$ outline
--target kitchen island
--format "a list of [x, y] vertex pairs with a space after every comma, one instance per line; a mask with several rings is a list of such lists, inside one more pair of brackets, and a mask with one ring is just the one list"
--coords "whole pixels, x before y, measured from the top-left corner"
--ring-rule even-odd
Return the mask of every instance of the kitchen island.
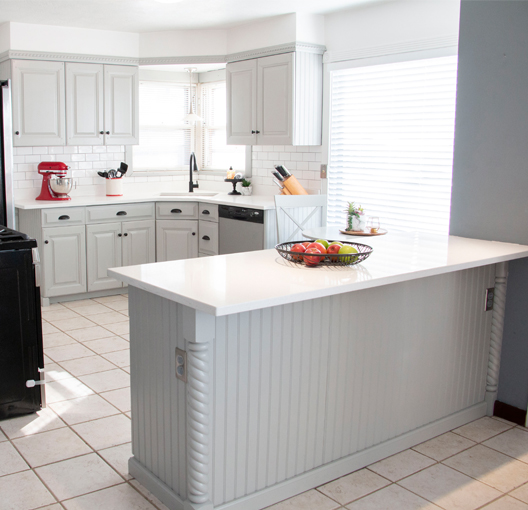
[[[110, 269], [110, 274], [129, 284], [133, 455], [129, 463], [130, 473], [171, 509], [224, 509], [257, 510], [336, 478], [490, 413], [497, 389], [508, 261], [528, 256], [528, 246], [423, 234], [400, 234], [370, 239], [374, 252], [364, 263], [355, 266], [310, 268], [285, 261], [273, 250]], [[494, 310], [485, 312], [486, 289], [495, 288]]]

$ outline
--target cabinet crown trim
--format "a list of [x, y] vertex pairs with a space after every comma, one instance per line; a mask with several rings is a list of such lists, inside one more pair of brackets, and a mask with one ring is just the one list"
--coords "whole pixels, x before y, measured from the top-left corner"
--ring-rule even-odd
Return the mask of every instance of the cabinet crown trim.
[[256, 49], [227, 55], [227, 62], [233, 62], [274, 55], [284, 53], [299, 52], [321, 54], [325, 53], [326, 47], [322, 45], [300, 42], [292, 42], [279, 45]]
[[0, 54], [0, 62], [11, 59], [24, 60], [31, 60], [54, 61], [68, 62], [91, 63], [108, 64], [137, 66], [139, 63], [139, 58], [96, 55], [92, 55], [69, 53], [55, 53], [14, 50], [9, 50]]

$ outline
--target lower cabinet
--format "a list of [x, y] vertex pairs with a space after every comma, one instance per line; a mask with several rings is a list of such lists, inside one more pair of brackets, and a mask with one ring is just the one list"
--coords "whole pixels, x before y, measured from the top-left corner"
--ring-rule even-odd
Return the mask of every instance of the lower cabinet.
[[157, 261], [162, 261], [177, 260], [189, 258], [193, 258], [198, 256], [198, 220], [156, 220], [156, 235]]
[[123, 284], [107, 275], [108, 268], [155, 262], [155, 220], [147, 220], [96, 224], [86, 225], [87, 273], [88, 288], [89, 292], [123, 287]]
[[46, 297], [52, 297], [86, 292], [86, 258], [85, 225], [43, 228], [42, 233], [43, 290], [42, 294]]

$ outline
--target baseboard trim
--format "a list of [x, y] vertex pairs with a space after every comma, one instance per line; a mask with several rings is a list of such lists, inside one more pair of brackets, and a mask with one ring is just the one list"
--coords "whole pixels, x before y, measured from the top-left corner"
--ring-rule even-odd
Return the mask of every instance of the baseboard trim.
[[495, 416], [504, 419], [522, 426], [525, 426], [526, 422], [527, 411], [499, 401], [497, 400], [494, 405], [493, 416]]
[[[331, 481], [442, 434], [486, 415], [487, 405], [485, 401], [375, 446], [304, 473], [293, 478], [239, 499], [214, 507], [218, 510], [259, 510]], [[129, 461], [129, 472], [135, 478], [146, 488], [162, 501], [171, 510], [183, 510], [183, 501], [163, 482], [141, 465], [133, 456]]]

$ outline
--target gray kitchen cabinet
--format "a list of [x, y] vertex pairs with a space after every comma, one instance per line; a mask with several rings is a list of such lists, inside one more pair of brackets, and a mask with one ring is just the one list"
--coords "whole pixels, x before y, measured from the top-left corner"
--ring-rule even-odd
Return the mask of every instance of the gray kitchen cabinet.
[[11, 60], [12, 83], [13, 143], [14, 147], [27, 146], [56, 146], [65, 144], [65, 97], [64, 62], [56, 62], [21, 60]]
[[89, 292], [104, 290], [122, 287], [122, 283], [108, 276], [107, 272], [108, 268], [155, 262], [155, 234], [154, 207], [152, 203], [141, 203], [86, 207], [87, 224], [86, 228], [87, 264], [87, 287]]
[[42, 276], [43, 280], [41, 288], [42, 294], [46, 298], [58, 296], [82, 293], [86, 292], [86, 264], [85, 225], [74, 225], [70, 226], [43, 228], [42, 233], [43, 242], [41, 252], [43, 267]]
[[227, 94], [227, 144], [264, 145], [321, 145], [322, 87], [322, 55], [308, 52], [295, 52], [229, 63], [226, 68]]
[[139, 67], [114, 65], [104, 65], [104, 128], [106, 145], [134, 145], [139, 143]]
[[67, 143], [73, 145], [130, 145], [138, 143], [139, 131], [138, 117], [139, 111], [138, 86], [138, 68], [131, 66], [73, 63], [66, 63], [66, 103], [67, 125]]
[[158, 262], [190, 258], [194, 258], [198, 256], [198, 220], [156, 220], [156, 249]]
[[218, 222], [218, 205], [213, 204], [201, 203], [199, 205], [199, 233], [198, 246], [199, 256], [217, 255], [219, 251]]
[[198, 202], [183, 202], [160, 202], [156, 203], [156, 258], [157, 262], [198, 257], [198, 222], [199, 206]]

